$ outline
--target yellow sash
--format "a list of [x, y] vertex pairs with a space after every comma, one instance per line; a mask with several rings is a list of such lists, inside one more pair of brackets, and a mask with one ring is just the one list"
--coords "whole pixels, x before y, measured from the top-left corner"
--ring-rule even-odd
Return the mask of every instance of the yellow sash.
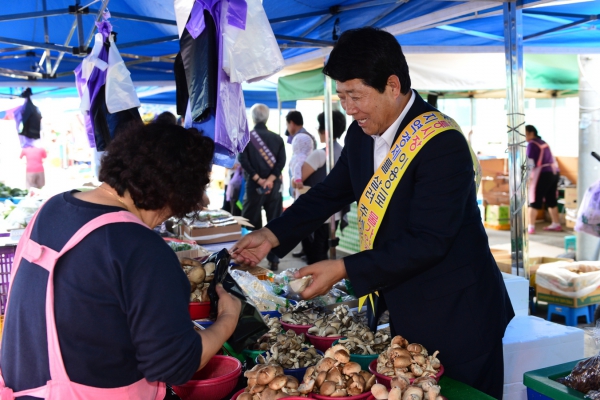
[[[434, 137], [440, 133], [449, 130], [456, 130], [462, 133], [461, 129], [453, 119], [439, 112], [427, 112], [422, 114], [409, 123], [405, 129], [399, 136], [366, 187], [358, 203], [358, 228], [361, 251], [372, 249], [375, 238], [393, 194], [397, 186], [411, 162], [422, 148]], [[481, 180], [481, 169], [477, 157], [469, 145], [474, 168], [477, 191]], [[368, 297], [374, 310], [372, 294], [360, 298], [358, 309], [360, 310]]]

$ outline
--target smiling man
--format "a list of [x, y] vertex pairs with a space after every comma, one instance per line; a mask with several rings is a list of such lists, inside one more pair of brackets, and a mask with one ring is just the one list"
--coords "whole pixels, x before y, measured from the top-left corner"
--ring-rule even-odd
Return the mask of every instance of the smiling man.
[[391, 34], [371, 27], [344, 32], [334, 47], [323, 72], [335, 80], [342, 107], [355, 120], [348, 129], [344, 148], [338, 161], [326, 179], [302, 196], [279, 218], [272, 221], [264, 228], [246, 236], [235, 245], [232, 254], [238, 262], [256, 264], [271, 250], [280, 256], [287, 254], [303, 238], [344, 206], [357, 201], [361, 252], [340, 259], [322, 261], [301, 269], [296, 277], [312, 275], [313, 281], [302, 294], [305, 299], [326, 293], [342, 278], [349, 278], [357, 294], [363, 296], [376, 291], [389, 309], [391, 333], [402, 335], [409, 341], [423, 344], [431, 353], [437, 349], [446, 375], [500, 399], [503, 391], [503, 362], [502, 339], [506, 327], [514, 314], [501, 274], [491, 254], [477, 204], [474, 157], [465, 138], [454, 121], [428, 104], [412, 89], [407, 63], [398, 42]]

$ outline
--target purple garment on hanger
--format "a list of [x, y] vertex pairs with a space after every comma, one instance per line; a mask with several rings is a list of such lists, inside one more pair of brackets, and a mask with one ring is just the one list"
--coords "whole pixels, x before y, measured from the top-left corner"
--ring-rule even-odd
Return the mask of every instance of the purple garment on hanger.
[[[87, 80], [82, 76], [82, 64], [79, 64], [74, 71], [75, 73], [76, 86], [81, 99], [84, 85], [88, 87], [88, 91], [90, 98], [90, 110], [88, 114], [84, 114], [85, 127], [89, 144], [92, 149], [96, 147], [93, 122], [91, 115], [97, 104], [97, 98], [100, 88], [106, 83], [107, 69], [103, 71], [95, 67]], [[98, 32], [102, 34], [103, 40], [106, 41], [112, 31], [112, 25], [106, 20], [96, 22]], [[97, 58], [108, 63], [108, 49], [104, 45]], [[110, 14], [105, 10], [104, 18], [109, 18]]]
[[[84, 121], [85, 129], [88, 141], [90, 148], [94, 148], [96, 147], [95, 143], [93, 125], [89, 114], [84, 113]], [[76, 87], [80, 98], [82, 98], [83, 93], [83, 89], [86, 85], [87, 81], [82, 75], [82, 64], [79, 64], [74, 71], [75, 75]]]
[[[249, 140], [249, 130], [247, 124], [245, 106], [241, 84], [237, 83], [231, 83], [229, 78], [222, 68], [222, 51], [221, 16], [222, 0], [196, 0], [192, 9], [186, 28], [192, 37], [196, 38], [201, 33], [205, 26], [203, 11], [208, 11], [214, 19], [217, 32], [218, 44], [218, 92], [214, 126], [214, 131], [210, 134], [207, 128], [213, 124], [205, 124], [203, 128], [206, 135], [215, 139], [215, 155], [214, 160], [215, 164], [230, 168], [234, 164], [236, 154], [243, 151]], [[245, 0], [233, 0], [228, 2], [227, 22], [241, 29], [245, 29], [247, 5]]]

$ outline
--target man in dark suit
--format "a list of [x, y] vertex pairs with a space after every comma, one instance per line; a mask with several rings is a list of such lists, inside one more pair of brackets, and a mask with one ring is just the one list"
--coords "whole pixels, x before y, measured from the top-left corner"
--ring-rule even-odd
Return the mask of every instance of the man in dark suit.
[[[409, 165], [392, 195], [372, 248], [339, 260], [326, 260], [301, 269], [296, 277], [312, 275], [313, 282], [301, 295], [307, 299], [325, 293], [339, 280], [349, 277], [357, 294], [361, 296], [377, 291], [389, 308], [392, 334], [402, 335], [409, 341], [423, 344], [431, 353], [437, 349], [446, 375], [476, 388], [496, 398], [501, 398], [503, 390], [503, 358], [502, 339], [506, 327], [514, 314], [501, 274], [491, 254], [477, 204], [473, 162], [468, 144], [460, 131], [451, 129], [440, 133], [423, 146]], [[287, 253], [306, 235], [343, 206], [359, 199], [396, 139], [417, 116], [436, 110], [411, 89], [407, 64], [399, 44], [391, 34], [372, 28], [363, 28], [345, 32], [334, 47], [323, 73], [335, 79], [342, 107], [355, 120], [348, 130], [342, 155], [327, 178], [304, 195], [279, 218], [269, 223], [266, 228], [245, 237], [234, 246], [233, 255], [238, 262], [257, 263], [271, 247], [280, 256]]]
[[[242, 216], [248, 219], [251, 224], [257, 229], [262, 228], [262, 219], [261, 212], [264, 207], [268, 222], [280, 216], [282, 212], [282, 196], [281, 189], [282, 185], [281, 174], [286, 162], [286, 157], [283, 139], [275, 133], [268, 130], [266, 125], [269, 115], [269, 108], [263, 104], [256, 104], [250, 109], [255, 126], [253, 130], [258, 136], [262, 142], [257, 145], [250, 143], [246, 146], [244, 152], [239, 155], [239, 161], [244, 172], [246, 184], [245, 188], [246, 192], [244, 198], [242, 210]], [[267, 258], [269, 262], [270, 269], [276, 271], [279, 263], [279, 257], [273, 252], [269, 252]]]

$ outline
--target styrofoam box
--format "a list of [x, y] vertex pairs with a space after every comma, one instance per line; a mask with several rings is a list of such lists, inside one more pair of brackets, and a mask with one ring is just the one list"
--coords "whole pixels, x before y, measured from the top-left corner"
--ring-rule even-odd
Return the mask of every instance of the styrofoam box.
[[524, 373], [530, 371], [584, 358], [584, 330], [574, 327], [570, 327], [555, 323], [533, 316], [517, 316], [512, 319], [506, 330], [503, 340], [504, 362], [504, 384], [522, 383]]
[[527, 400], [527, 395], [526, 386], [521, 382], [516, 382], [518, 383], [504, 384], [503, 389], [503, 400]]
[[516, 316], [527, 316], [529, 313], [529, 281], [522, 277], [502, 272], [503, 279]]

